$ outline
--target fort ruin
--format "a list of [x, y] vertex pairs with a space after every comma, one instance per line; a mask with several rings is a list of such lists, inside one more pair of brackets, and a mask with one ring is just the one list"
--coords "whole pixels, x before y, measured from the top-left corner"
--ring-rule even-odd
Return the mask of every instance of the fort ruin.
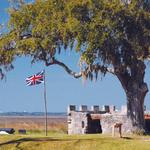
[[[87, 134], [94, 133], [111, 134], [112, 132], [112, 126], [116, 123], [121, 123], [122, 125], [122, 133], [125, 134], [130, 134], [132, 133], [131, 122], [127, 117], [127, 108], [126, 106], [122, 106], [120, 110], [118, 111], [115, 106], [110, 106], [106, 105], [101, 108], [97, 105], [91, 106], [91, 107], [90, 111], [86, 105], [81, 105], [79, 108], [79, 110], [77, 110], [75, 105], [69, 105], [68, 108], [68, 134]], [[145, 111], [145, 115], [146, 127], [148, 131], [149, 133], [150, 131], [150, 113], [147, 111]]]

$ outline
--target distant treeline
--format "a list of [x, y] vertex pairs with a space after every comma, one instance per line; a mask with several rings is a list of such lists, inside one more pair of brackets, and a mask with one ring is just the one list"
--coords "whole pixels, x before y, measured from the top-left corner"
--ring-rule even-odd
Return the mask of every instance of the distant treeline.
[[[0, 112], [0, 116], [43, 116], [46, 114], [43, 112]], [[48, 116], [65, 116], [68, 115], [64, 112], [48, 112]]]

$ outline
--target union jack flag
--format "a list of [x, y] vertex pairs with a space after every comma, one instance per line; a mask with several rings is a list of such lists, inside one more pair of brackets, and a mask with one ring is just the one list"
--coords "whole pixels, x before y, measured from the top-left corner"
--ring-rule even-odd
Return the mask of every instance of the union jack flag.
[[26, 78], [26, 85], [29, 86], [36, 85], [44, 82], [44, 71], [42, 71], [36, 74]]

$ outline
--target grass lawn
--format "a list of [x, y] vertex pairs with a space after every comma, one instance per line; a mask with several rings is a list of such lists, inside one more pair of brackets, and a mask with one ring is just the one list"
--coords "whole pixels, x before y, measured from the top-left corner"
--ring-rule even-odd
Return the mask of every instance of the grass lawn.
[[0, 150], [150, 150], [150, 136], [138, 136], [119, 138], [117, 137], [113, 138], [110, 136], [98, 135], [72, 135], [70, 136], [66, 134], [53, 133], [49, 133], [49, 134], [46, 138], [44, 135], [40, 134], [36, 134], [18, 135], [17, 134], [13, 135], [0, 135]]

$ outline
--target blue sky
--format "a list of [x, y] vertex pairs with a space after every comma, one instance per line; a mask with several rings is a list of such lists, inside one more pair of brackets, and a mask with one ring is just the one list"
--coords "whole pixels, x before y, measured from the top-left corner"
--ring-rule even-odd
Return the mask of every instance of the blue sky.
[[[81, 104], [85, 104], [89, 106], [89, 110], [91, 105], [116, 105], [119, 110], [120, 106], [126, 104], [126, 99], [125, 94], [117, 78], [110, 74], [106, 75], [106, 77], [101, 80], [100, 75], [98, 81], [86, 81], [83, 85], [82, 79], [75, 79], [67, 74], [63, 69], [58, 66], [45, 67], [43, 63], [38, 63], [31, 65], [30, 62], [30, 58], [23, 58], [18, 58], [14, 63], [15, 69], [7, 73], [7, 80], [0, 81], [0, 111], [8, 112], [9, 111], [30, 111], [28, 112], [37, 111], [44, 111], [43, 86], [43, 84], [36, 86], [27, 87], [25, 84], [25, 78], [38, 72], [44, 69], [46, 70], [46, 84], [47, 90], [48, 112], [66, 112], [68, 104], [74, 104], [78, 106]], [[73, 68], [74, 70], [78, 70], [78, 54], [68, 51], [61, 56], [62, 60], [67, 64]], [[7, 8], [9, 7], [7, 0], [0, 0], [0, 23], [6, 23], [8, 20]], [[150, 110], [150, 94], [148, 93], [145, 100], [145, 104]], [[147, 70], [145, 80], [150, 86], [150, 70]]]

